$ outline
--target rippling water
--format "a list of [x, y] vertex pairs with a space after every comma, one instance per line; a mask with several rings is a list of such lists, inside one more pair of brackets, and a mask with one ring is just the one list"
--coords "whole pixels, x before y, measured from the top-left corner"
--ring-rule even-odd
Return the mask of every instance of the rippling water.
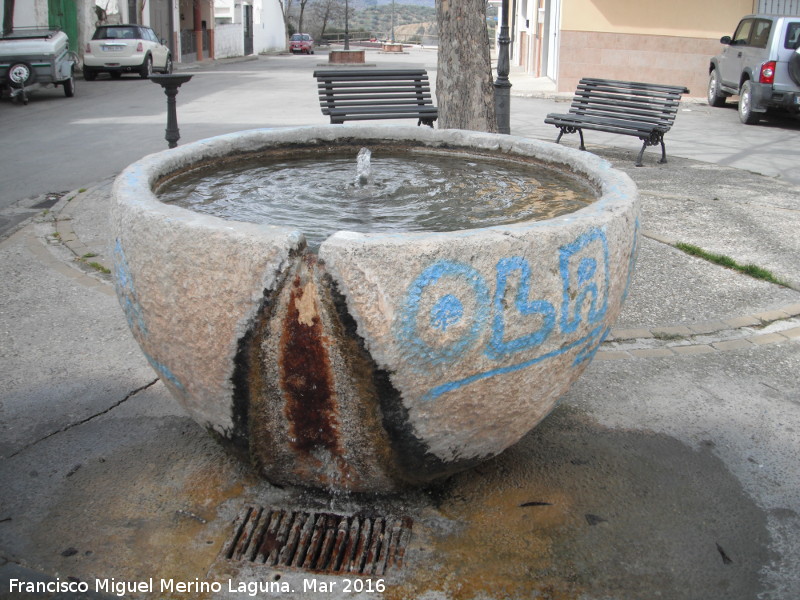
[[358, 177], [356, 159], [360, 147], [345, 147], [325, 154], [302, 158], [265, 156], [203, 168], [170, 179], [158, 189], [158, 198], [196, 211], [234, 220], [296, 227], [306, 235], [310, 248], [315, 249], [332, 233], [342, 230], [366, 232], [450, 231], [550, 218], [578, 210], [597, 198], [590, 188], [563, 173], [522, 162], [431, 151], [395, 153], [382, 148], [372, 148], [369, 181]]

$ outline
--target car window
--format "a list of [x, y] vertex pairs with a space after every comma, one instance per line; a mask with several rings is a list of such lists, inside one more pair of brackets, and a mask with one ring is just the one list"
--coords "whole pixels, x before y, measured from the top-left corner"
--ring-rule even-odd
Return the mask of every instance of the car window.
[[772, 21], [764, 19], [755, 19], [753, 29], [749, 46], [761, 48], [766, 48], [769, 39], [772, 23]]
[[136, 39], [138, 35], [133, 27], [104, 27], [102, 28], [98, 28], [95, 32], [92, 39], [96, 40], [101, 39]]
[[293, 34], [290, 39], [292, 40], [290, 41], [301, 41], [302, 39], [302, 35], [300, 34]]
[[732, 45], [745, 45], [748, 43], [753, 23], [753, 19], [746, 19], [741, 21], [735, 33], [732, 41]]
[[797, 49], [800, 42], [800, 21], [796, 22], [792, 22], [788, 23], [786, 35], [784, 43], [784, 48], [789, 49]]
[[150, 29], [146, 29], [145, 32], [147, 36], [147, 39], [156, 43], [160, 43], [154, 31]]

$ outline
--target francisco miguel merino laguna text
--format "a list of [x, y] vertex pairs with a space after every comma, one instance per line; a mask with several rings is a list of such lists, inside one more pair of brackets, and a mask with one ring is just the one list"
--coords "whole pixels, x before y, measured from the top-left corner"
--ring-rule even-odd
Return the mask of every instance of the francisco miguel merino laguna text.
[[[137, 581], [124, 581], [111, 578], [94, 580], [93, 591], [97, 593], [109, 593], [120, 597], [130, 593], [176, 592], [181, 593], [218, 593], [224, 590], [230, 593], [240, 593], [253, 597], [259, 594], [280, 594], [295, 592], [287, 581], [236, 581], [229, 579], [226, 586], [217, 581], [202, 581], [198, 578], [192, 581], [177, 581], [173, 579], [159, 579], [157, 586], [154, 578]], [[384, 592], [385, 588], [384, 579], [347, 579], [332, 581], [304, 578], [302, 582], [302, 591], [325, 593], [340, 591], [344, 593], [359, 592]], [[89, 583], [72, 579], [64, 580], [58, 578], [52, 581], [29, 581], [18, 579], [9, 579], [9, 591], [25, 593], [88, 593], [90, 588]]]

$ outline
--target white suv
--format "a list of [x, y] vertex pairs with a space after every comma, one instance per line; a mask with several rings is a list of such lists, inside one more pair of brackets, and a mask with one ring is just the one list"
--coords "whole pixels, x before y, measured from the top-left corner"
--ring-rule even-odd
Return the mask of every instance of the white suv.
[[726, 46], [721, 53], [711, 59], [709, 70], [708, 103], [712, 106], [722, 106], [729, 95], [739, 95], [739, 117], [744, 124], [756, 124], [768, 108], [782, 108], [794, 113], [800, 113], [800, 16], [748, 15], [741, 20], [732, 37], [726, 35], [719, 41]]
[[89, 81], [94, 80], [99, 72], [108, 72], [112, 78], [119, 78], [124, 72], [134, 72], [147, 79], [155, 70], [167, 74], [172, 72], [173, 64], [170, 52], [164, 41], [160, 40], [151, 28], [133, 24], [123, 24], [121, 25], [105, 25], [97, 28], [91, 40], [86, 45], [84, 59], [84, 78]]

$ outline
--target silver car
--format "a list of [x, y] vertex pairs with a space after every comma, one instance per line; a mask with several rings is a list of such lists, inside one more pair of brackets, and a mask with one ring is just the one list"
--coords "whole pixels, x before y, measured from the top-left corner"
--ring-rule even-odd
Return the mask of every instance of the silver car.
[[784, 109], [796, 114], [800, 112], [800, 16], [755, 15], [745, 16], [738, 25], [732, 37], [726, 35], [719, 41], [726, 46], [721, 53], [710, 59], [707, 101], [712, 106], [722, 106], [728, 96], [739, 95], [739, 119], [746, 124], [756, 124], [769, 108]]
[[171, 73], [173, 66], [171, 54], [164, 40], [160, 40], [151, 28], [133, 24], [122, 24], [120, 25], [105, 25], [97, 28], [91, 40], [86, 45], [84, 59], [84, 78], [89, 81], [94, 80], [99, 72], [107, 72], [114, 78], [119, 78], [123, 73], [136, 72], [143, 78], [149, 78], [153, 72]]

